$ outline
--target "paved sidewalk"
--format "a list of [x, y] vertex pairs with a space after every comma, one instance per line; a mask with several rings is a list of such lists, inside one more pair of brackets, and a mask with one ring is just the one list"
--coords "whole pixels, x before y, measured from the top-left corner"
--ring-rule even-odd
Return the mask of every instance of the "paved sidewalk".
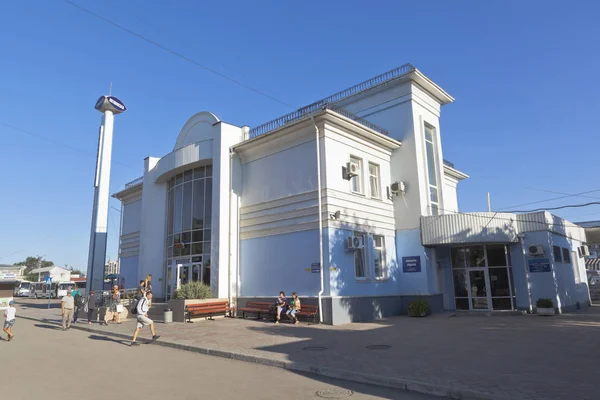
[[[436, 315], [425, 318], [398, 317], [372, 323], [351, 324], [337, 327], [308, 325], [273, 324], [263, 321], [232, 319], [203, 320], [192, 324], [157, 324], [157, 333], [162, 336], [158, 344], [214, 355], [281, 367], [297, 371], [309, 371], [326, 376], [401, 388], [426, 393], [443, 395], [466, 399], [556, 400], [573, 399], [598, 399], [596, 366], [599, 353], [597, 343], [600, 332], [600, 307], [592, 307], [589, 311], [552, 317], [526, 316], [502, 317]], [[32, 300], [18, 301], [19, 316], [58, 322], [60, 310], [39, 308], [43, 305]], [[78, 323], [77, 328], [123, 337], [131, 337], [135, 324], [131, 318], [121, 325], [101, 326]], [[367, 349], [371, 345], [392, 346], [384, 349]], [[140, 339], [150, 338], [147, 330], [140, 333]]]

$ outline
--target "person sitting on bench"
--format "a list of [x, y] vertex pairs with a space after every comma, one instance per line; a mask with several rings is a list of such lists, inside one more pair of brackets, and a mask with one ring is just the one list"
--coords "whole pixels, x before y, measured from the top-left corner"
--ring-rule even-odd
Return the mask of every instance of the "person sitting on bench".
[[275, 304], [276, 308], [276, 319], [275, 324], [279, 324], [281, 312], [285, 309], [287, 304], [287, 300], [283, 291], [280, 291], [279, 296], [277, 299]]
[[292, 295], [292, 299], [289, 304], [289, 308], [286, 313], [287, 317], [291, 320], [292, 320], [294, 324], [298, 324], [299, 322], [295, 314], [301, 311], [301, 303], [297, 293], [293, 291]]

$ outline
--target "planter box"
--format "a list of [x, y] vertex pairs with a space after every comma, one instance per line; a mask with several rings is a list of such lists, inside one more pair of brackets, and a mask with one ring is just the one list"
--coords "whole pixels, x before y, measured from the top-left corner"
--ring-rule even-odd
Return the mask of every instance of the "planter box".
[[204, 300], [196, 299], [185, 300], [183, 299], [173, 299], [168, 301], [169, 307], [173, 313], [173, 322], [185, 322], [185, 306], [192, 304], [200, 304], [213, 302], [218, 301], [228, 301], [228, 298], [214, 298], [212, 299], [202, 299]]
[[555, 309], [553, 308], [537, 308], [536, 312], [537, 312], [538, 315], [545, 316], [550, 316], [555, 315]]
[[428, 314], [424, 312], [420, 313], [413, 313], [409, 312], [408, 315], [410, 317], [424, 317]]

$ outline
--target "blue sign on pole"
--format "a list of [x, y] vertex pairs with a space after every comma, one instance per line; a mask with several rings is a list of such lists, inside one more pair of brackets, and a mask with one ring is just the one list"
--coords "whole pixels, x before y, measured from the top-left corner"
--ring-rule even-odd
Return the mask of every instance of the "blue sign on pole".
[[531, 273], [544, 272], [551, 272], [551, 264], [549, 259], [530, 259], [528, 263], [529, 265], [529, 270]]
[[45, 279], [47, 285], [51, 287], [47, 288], [48, 296], [48, 309], [50, 309], [50, 303], [52, 288], [51, 289], [52, 281], [52, 277], [48, 275]]
[[403, 270], [404, 273], [412, 273], [421, 272], [421, 263], [420, 256], [410, 256], [408, 257], [404, 257], [402, 258]]

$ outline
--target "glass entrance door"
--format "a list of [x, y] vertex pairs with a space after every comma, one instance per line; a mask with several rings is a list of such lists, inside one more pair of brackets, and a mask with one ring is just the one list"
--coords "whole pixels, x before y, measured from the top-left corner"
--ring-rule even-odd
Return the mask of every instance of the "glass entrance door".
[[505, 245], [488, 245], [484, 246], [471, 246], [452, 249], [452, 264], [456, 310], [486, 311], [491, 310], [513, 310], [516, 304], [513, 288], [512, 270], [510, 260], [510, 254]]

